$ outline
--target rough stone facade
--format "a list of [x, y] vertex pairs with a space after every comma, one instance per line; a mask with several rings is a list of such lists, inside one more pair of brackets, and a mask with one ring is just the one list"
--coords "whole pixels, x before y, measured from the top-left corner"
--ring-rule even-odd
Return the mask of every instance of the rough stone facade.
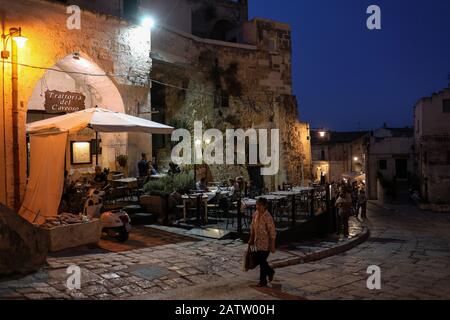
[[[252, 20], [243, 27], [245, 44], [234, 43], [204, 39], [166, 27], [160, 26], [152, 32], [153, 64], [151, 78], [167, 85], [163, 86], [153, 83], [152, 96], [152, 106], [159, 114], [160, 120], [177, 124], [176, 126], [191, 129], [194, 121], [203, 121], [204, 129], [215, 128], [223, 132], [227, 129], [280, 129], [280, 169], [277, 175], [264, 178], [265, 187], [273, 189], [285, 182], [298, 183], [302, 180], [310, 181], [310, 160], [309, 127], [298, 122], [297, 102], [292, 92], [291, 55], [291, 38], [289, 26], [275, 22], [264, 20]], [[215, 168], [212, 165], [209, 169], [212, 175], [208, 180], [223, 181], [233, 176], [242, 175], [251, 181], [256, 177], [251, 166], [222, 166]], [[167, 143], [154, 148], [158, 161], [164, 163], [168, 161], [170, 149]], [[302, 160], [304, 169], [302, 174]]]
[[450, 87], [428, 97], [421, 99], [416, 105], [414, 109], [415, 139], [416, 169], [420, 180], [422, 197], [431, 204], [442, 205], [446, 205], [450, 204]]
[[45, 264], [46, 260], [46, 256], [49, 250], [50, 243], [48, 237], [43, 230], [33, 225], [11, 210], [0, 204], [0, 277], [7, 275], [18, 273], [29, 273], [37, 270]]
[[[108, 77], [117, 89], [123, 101], [124, 112], [136, 114], [150, 110], [150, 88], [148, 76], [151, 68], [150, 49], [150, 32], [120, 19], [87, 11], [81, 11], [81, 30], [69, 30], [66, 26], [67, 17], [66, 6], [59, 3], [35, 0], [23, 0], [19, 1], [1, 1], [0, 8], [5, 34], [12, 27], [21, 27], [23, 35], [28, 38], [26, 46], [18, 51], [18, 63], [48, 68], [55, 66], [60, 60], [77, 51], [91, 63], [97, 65], [104, 73], [124, 75], [119, 77]], [[35, 88], [44, 74], [46, 70], [19, 66], [19, 86], [18, 138], [19, 160], [13, 159], [13, 143], [11, 79], [11, 59], [7, 59], [5, 65], [4, 75], [0, 78], [5, 89], [5, 95], [1, 97], [5, 112], [0, 114], [0, 122], [2, 126], [0, 132], [0, 202], [12, 206], [14, 185], [19, 184], [21, 197], [24, 195], [26, 179], [26, 122], [28, 102]], [[129, 154], [137, 158], [141, 149], [151, 150], [148, 137], [139, 136], [128, 149]], [[19, 162], [20, 176], [14, 177], [14, 161]], [[131, 157], [130, 162], [135, 160]]]

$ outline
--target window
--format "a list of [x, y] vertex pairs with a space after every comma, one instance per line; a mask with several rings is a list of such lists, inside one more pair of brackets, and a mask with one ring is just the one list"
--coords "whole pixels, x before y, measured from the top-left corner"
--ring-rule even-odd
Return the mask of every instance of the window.
[[320, 156], [321, 160], [321, 161], [325, 161], [325, 151], [323, 150], [321, 150], [321, 158]]
[[387, 170], [387, 160], [379, 160], [378, 164], [379, 170]]
[[407, 159], [395, 159], [396, 177], [398, 179], [407, 179], [408, 175], [407, 166]]
[[443, 113], [449, 113], [450, 115], [450, 99], [444, 99], [443, 102]]

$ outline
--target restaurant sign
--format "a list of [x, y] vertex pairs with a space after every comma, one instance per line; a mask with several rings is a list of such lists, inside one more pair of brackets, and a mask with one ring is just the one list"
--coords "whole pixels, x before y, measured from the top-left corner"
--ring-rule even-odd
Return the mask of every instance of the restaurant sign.
[[45, 102], [44, 106], [47, 113], [70, 113], [86, 109], [85, 108], [85, 97], [82, 93], [66, 92], [62, 92], [54, 90], [47, 90], [45, 93]]

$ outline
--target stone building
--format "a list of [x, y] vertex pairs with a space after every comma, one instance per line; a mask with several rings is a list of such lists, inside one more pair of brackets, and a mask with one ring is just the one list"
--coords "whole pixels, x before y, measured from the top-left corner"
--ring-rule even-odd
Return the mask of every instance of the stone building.
[[[8, 35], [10, 28], [21, 28], [23, 36], [28, 38], [26, 45], [18, 50], [18, 87], [17, 104], [13, 104], [11, 56], [4, 60], [4, 68], [1, 79], [4, 92], [1, 98], [4, 112], [0, 112], [0, 202], [12, 207], [20, 205], [25, 190], [27, 175], [27, 162], [26, 121], [41, 119], [51, 116], [44, 111], [43, 102], [46, 90], [73, 91], [86, 95], [86, 107], [98, 105], [102, 107], [144, 117], [149, 117], [150, 105], [150, 88], [149, 75], [151, 68], [150, 49], [150, 30], [117, 17], [86, 10], [81, 10], [81, 30], [67, 28], [67, 21], [70, 16], [67, 12], [67, 6], [59, 1], [21, 0], [19, 1], [2, 1], [0, 5], [3, 33]], [[103, 149], [101, 163], [106, 166], [114, 165], [116, 153], [129, 153], [131, 163], [141, 150], [151, 149], [149, 136], [140, 134], [101, 135]], [[10, 51], [12, 42], [8, 42], [7, 47], [1, 49]], [[109, 76], [90, 76], [86, 74], [109, 74]], [[88, 139], [92, 138], [92, 132], [84, 137]], [[78, 59], [74, 59], [74, 52], [79, 53]], [[102, 1], [106, 4], [111, 1]]]
[[420, 177], [420, 181], [422, 197], [427, 201], [437, 206], [450, 204], [450, 87], [428, 97], [423, 98], [418, 101], [414, 108], [414, 142], [418, 176]]
[[381, 184], [380, 179], [384, 182], [395, 183], [395, 187], [398, 201], [402, 194], [407, 196], [414, 171], [414, 159], [413, 155], [414, 137], [414, 129], [409, 127], [403, 128], [390, 128], [385, 126], [372, 132], [368, 152], [368, 157], [367, 161], [368, 167], [366, 171], [367, 179], [367, 195], [369, 199], [376, 199], [383, 202], [385, 191]]
[[[86, 107], [98, 106], [190, 129], [195, 120], [203, 121], [204, 129], [215, 128], [222, 130], [233, 128], [280, 129], [280, 169], [277, 175], [262, 178], [259, 173], [260, 165], [210, 167], [211, 180], [218, 180], [237, 175], [242, 175], [268, 188], [274, 188], [284, 182], [298, 183], [308, 181], [311, 163], [308, 125], [298, 121], [297, 101], [292, 91], [291, 56], [291, 33], [288, 25], [263, 19], [248, 20], [247, 1], [217, 0], [143, 1], [101, 0], [97, 1], [79, 0], [55, 1], [33, 0], [11, 1], [0, 3], [3, 34], [13, 27], [19, 27], [28, 39], [26, 46], [18, 51], [18, 96], [12, 93], [11, 77], [12, 73], [11, 58], [6, 59], [2, 80], [5, 94], [1, 97], [4, 113], [0, 114], [1, 129], [0, 134], [0, 202], [18, 207], [25, 191], [27, 175], [27, 163], [26, 122], [51, 117], [43, 107], [46, 91], [52, 90], [82, 93], [86, 98]], [[170, 160], [171, 138], [132, 133], [101, 135], [102, 144], [101, 165], [114, 170], [117, 155], [128, 154], [129, 175], [136, 175], [136, 163], [142, 151], [153, 154], [160, 165], [165, 166]], [[67, 28], [67, 6], [73, 4], [81, 6], [81, 30]], [[146, 16], [153, 16], [158, 25], [152, 29], [139, 25], [140, 20]], [[72, 136], [71, 140], [92, 138], [92, 132], [80, 132], [81, 136]]]
[[[297, 102], [292, 93], [292, 69], [291, 34], [290, 27], [285, 24], [262, 19], [247, 20], [248, 14], [247, 1], [177, 1], [182, 9], [174, 16], [170, 15], [170, 10], [158, 1], [143, 1], [142, 6], [148, 5], [147, 14], [152, 14], [151, 8], [158, 8], [156, 16], [169, 17], [157, 24], [152, 33], [152, 57], [153, 65], [151, 75], [153, 80], [152, 95], [152, 103], [157, 121], [164, 122], [192, 130], [192, 123], [202, 119], [205, 129], [216, 128], [222, 131], [235, 128], [274, 129], [280, 129], [280, 169], [278, 174], [274, 176], [260, 177], [260, 166], [211, 166], [199, 174], [208, 174], [208, 180], [223, 181], [230, 177], [241, 175], [258, 185], [273, 189], [284, 182], [297, 183], [309, 181], [311, 163], [309, 133], [309, 126], [298, 121]], [[158, 162], [163, 164], [169, 160], [170, 143], [162, 137], [153, 137], [153, 153]], [[181, 12], [185, 12], [184, 18], [180, 16]]]
[[344, 178], [365, 174], [366, 170], [367, 150], [368, 141], [370, 133], [365, 131], [355, 132], [340, 132], [317, 130], [311, 130], [311, 137], [312, 161], [312, 173], [313, 181], [317, 182], [321, 181], [332, 182], [340, 180]]

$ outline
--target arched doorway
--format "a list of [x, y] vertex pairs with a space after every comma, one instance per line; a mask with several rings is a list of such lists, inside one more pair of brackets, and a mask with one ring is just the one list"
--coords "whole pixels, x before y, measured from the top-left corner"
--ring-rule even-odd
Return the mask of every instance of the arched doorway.
[[[28, 102], [27, 123], [45, 119], [60, 115], [62, 113], [51, 113], [44, 107], [45, 103], [45, 92], [50, 91], [69, 92], [82, 94], [85, 98], [85, 109], [97, 106], [114, 111], [121, 112], [125, 112], [124, 104], [121, 96], [116, 86], [111, 78], [107, 76], [98, 76], [106, 73], [94, 62], [90, 58], [83, 54], [78, 55], [70, 54], [57, 62], [53, 67], [46, 71], [42, 78], [38, 81]], [[127, 145], [128, 135], [125, 133], [99, 133], [99, 138], [101, 142], [99, 150], [99, 165], [110, 170], [117, 170], [116, 157], [127, 153]], [[69, 134], [69, 146], [71, 141], [90, 141], [95, 139], [95, 133], [88, 128], [77, 133]], [[70, 156], [70, 149], [68, 146], [66, 158], [66, 169], [76, 169], [81, 172], [91, 170], [95, 163], [95, 156], [91, 164], [77, 165], [71, 165]]]

